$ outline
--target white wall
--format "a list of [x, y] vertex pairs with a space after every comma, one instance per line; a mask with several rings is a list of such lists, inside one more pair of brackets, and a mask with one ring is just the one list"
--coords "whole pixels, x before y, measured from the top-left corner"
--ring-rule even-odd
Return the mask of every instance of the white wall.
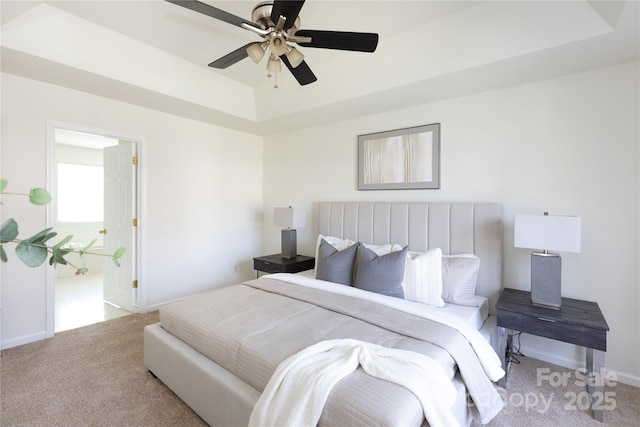
[[[260, 253], [262, 221], [262, 138], [181, 118], [83, 93], [2, 73], [1, 177], [9, 180], [9, 191], [27, 191], [32, 187], [46, 187], [46, 121], [53, 120], [112, 132], [117, 134], [138, 136], [146, 142], [146, 158], [141, 158], [146, 170], [144, 194], [147, 204], [142, 207], [146, 240], [143, 250], [144, 263], [148, 266], [146, 278], [140, 282], [141, 294], [146, 294], [146, 305], [142, 309], [154, 309], [168, 301], [208, 289], [230, 284], [253, 276], [251, 257]], [[14, 245], [6, 245], [10, 261], [1, 267], [1, 340], [3, 348], [43, 338], [45, 333], [45, 267], [28, 269], [15, 258]], [[27, 237], [46, 226], [46, 208], [29, 205], [24, 199], [6, 196], [2, 208], [2, 221], [14, 216], [20, 225], [20, 237]], [[236, 264], [240, 264], [240, 274], [233, 272]]]
[[[306, 208], [309, 213], [307, 227], [298, 230], [298, 253], [312, 255], [317, 225], [315, 202], [325, 200], [463, 201], [468, 200], [501, 202], [504, 212], [504, 286], [530, 290], [529, 250], [513, 249], [513, 216], [517, 213], [573, 214], [581, 216], [583, 245], [581, 254], [563, 254], [563, 296], [598, 301], [610, 327], [605, 365], [618, 373], [622, 381], [640, 386], [640, 330], [639, 222], [640, 216], [639, 155], [639, 65], [634, 63], [615, 67], [454, 99], [265, 138], [264, 204], [267, 214], [273, 206], [288, 205]], [[441, 190], [357, 191], [357, 135], [362, 134], [441, 122]], [[568, 366], [578, 366], [583, 360], [583, 352], [574, 346], [527, 335], [523, 340], [524, 354]], [[277, 253], [279, 249], [279, 230], [266, 214], [264, 253]]]

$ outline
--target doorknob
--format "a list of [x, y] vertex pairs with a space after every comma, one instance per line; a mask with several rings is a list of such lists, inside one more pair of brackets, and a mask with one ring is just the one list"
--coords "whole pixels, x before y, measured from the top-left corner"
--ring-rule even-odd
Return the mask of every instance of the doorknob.
[[99, 229], [99, 234], [106, 234], [107, 232], [107, 230], [105, 229], [101, 229], [100, 231]]

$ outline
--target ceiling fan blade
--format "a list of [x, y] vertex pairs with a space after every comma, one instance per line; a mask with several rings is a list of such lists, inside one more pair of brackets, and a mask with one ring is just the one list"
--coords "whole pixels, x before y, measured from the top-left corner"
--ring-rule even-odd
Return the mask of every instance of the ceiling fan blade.
[[247, 24], [253, 27], [260, 28], [257, 24], [254, 23], [227, 12], [196, 0], [166, 0], [166, 1], [203, 14], [228, 23], [237, 26], [241, 27], [243, 23]]
[[355, 51], [368, 52], [375, 52], [378, 41], [378, 34], [371, 33], [348, 32], [313, 30], [298, 30], [294, 36], [311, 37], [312, 41], [309, 43], [297, 43], [301, 46], [308, 47]]
[[224, 69], [234, 64], [249, 56], [246, 50], [248, 47], [254, 44], [260, 44], [260, 42], [253, 42], [245, 45], [212, 62], [207, 66], [214, 68], [220, 69]]
[[300, 85], [306, 85], [315, 82], [317, 78], [306, 63], [307, 62], [303, 61], [294, 69], [291, 64], [285, 55], [279, 57], [285, 65], [290, 71], [296, 79]]
[[285, 31], [289, 29], [294, 23], [304, 3], [304, 0], [299, 1], [281, 0], [275, 0], [272, 9], [271, 16], [271, 20], [276, 25], [280, 16], [284, 16], [286, 20], [284, 28]]

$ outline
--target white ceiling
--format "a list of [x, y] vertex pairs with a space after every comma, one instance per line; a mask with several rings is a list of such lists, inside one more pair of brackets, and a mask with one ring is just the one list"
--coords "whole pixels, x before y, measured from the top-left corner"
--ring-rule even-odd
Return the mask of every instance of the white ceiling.
[[[300, 48], [319, 81], [300, 87], [286, 69], [278, 76], [279, 89], [273, 89], [273, 78], [267, 79], [264, 61], [257, 65], [247, 58], [225, 70], [210, 69], [206, 64], [258, 38], [250, 32], [163, 0], [1, 1], [2, 36], [2, 71], [8, 72], [235, 129], [262, 135], [410, 106], [640, 59], [639, 1], [429, 1], [345, 1], [307, 0], [301, 12], [301, 28], [380, 33], [377, 52], [367, 53]], [[205, 1], [211, 5], [249, 20], [255, 1]]]
[[118, 139], [96, 134], [60, 129], [55, 129], [55, 143], [57, 144], [88, 148], [101, 150], [109, 146], [118, 145], [119, 141]]

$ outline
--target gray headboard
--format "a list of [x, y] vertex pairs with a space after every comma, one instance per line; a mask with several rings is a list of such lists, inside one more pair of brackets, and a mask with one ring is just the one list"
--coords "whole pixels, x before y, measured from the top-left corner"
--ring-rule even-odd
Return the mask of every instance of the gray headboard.
[[502, 205], [497, 203], [437, 203], [415, 202], [410, 203], [396, 202], [320, 202], [318, 208], [319, 233], [374, 244], [392, 244], [409, 245], [409, 250], [423, 252], [430, 248], [441, 247], [443, 254], [474, 253], [481, 261], [476, 294], [490, 298], [490, 312], [495, 314], [495, 303], [502, 288]]

